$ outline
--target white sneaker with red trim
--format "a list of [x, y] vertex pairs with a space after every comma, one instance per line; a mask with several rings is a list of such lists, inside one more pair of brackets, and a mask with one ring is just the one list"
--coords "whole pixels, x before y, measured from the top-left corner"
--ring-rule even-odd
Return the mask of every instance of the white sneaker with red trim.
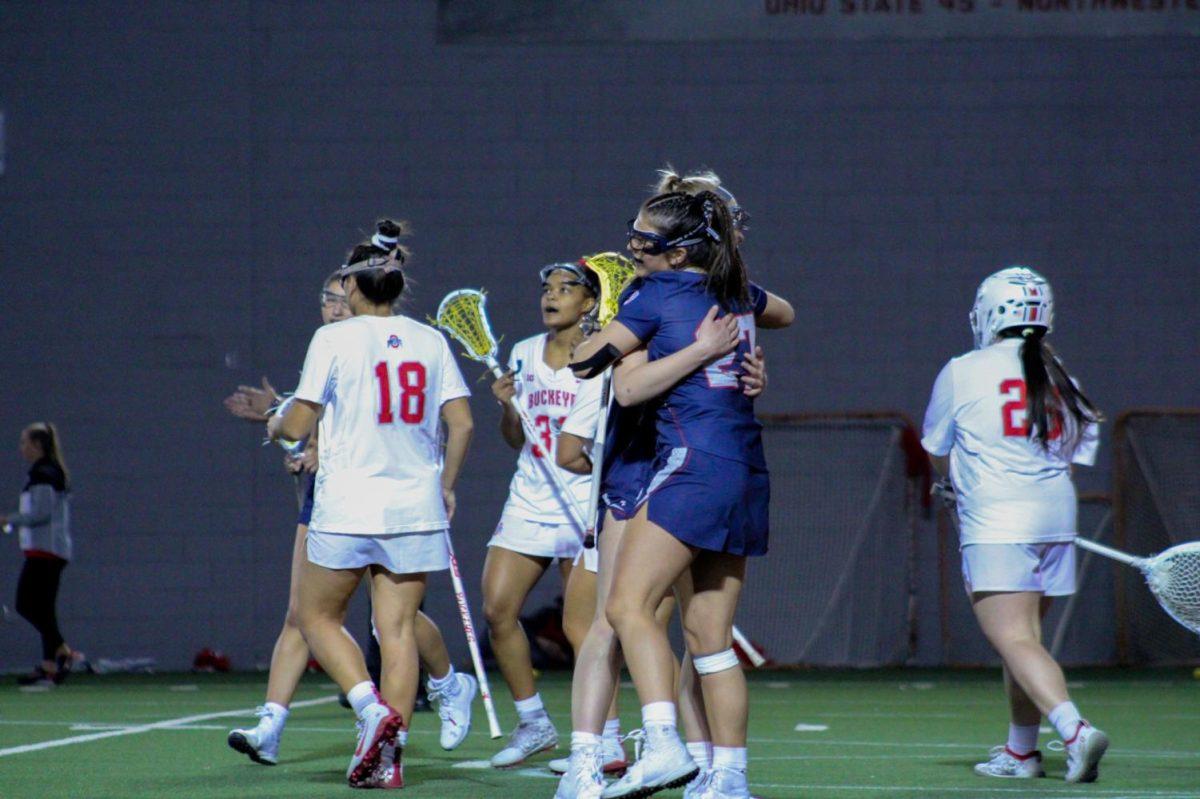
[[981, 776], [1008, 778], [1039, 778], [1045, 776], [1041, 752], [1036, 750], [1026, 755], [1018, 755], [1005, 745], [993, 747], [990, 751], [990, 760], [974, 765], [974, 773]]
[[1087, 721], [1081, 721], [1073, 737], [1069, 740], [1063, 742], [1062, 746], [1066, 753], [1067, 767], [1066, 781], [1072, 783], [1088, 783], [1096, 781], [1098, 777], [1098, 764], [1109, 746], [1109, 739], [1103, 731], [1093, 727]]
[[396, 745], [395, 737], [402, 724], [401, 716], [389, 706], [381, 702], [373, 702], [363, 712], [357, 723], [358, 729], [358, 743], [347, 770], [347, 780], [351, 787], [376, 787], [370, 784], [377, 779], [376, 771], [381, 762], [384, 749], [389, 744]]

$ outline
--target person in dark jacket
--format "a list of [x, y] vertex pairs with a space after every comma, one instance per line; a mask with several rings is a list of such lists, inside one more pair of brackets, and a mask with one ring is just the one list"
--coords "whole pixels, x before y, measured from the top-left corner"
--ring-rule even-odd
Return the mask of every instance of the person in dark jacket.
[[63, 458], [59, 436], [53, 423], [37, 422], [22, 430], [19, 448], [21, 454], [31, 465], [17, 512], [0, 516], [0, 523], [6, 532], [17, 531], [25, 560], [18, 582], [16, 605], [17, 612], [36, 628], [42, 639], [42, 662], [29, 674], [19, 678], [19, 683], [25, 685], [61, 683], [68, 675], [73, 661], [73, 652], [62, 636], [57, 620], [56, 601], [62, 572], [72, 557], [72, 541], [70, 529], [70, 478]]

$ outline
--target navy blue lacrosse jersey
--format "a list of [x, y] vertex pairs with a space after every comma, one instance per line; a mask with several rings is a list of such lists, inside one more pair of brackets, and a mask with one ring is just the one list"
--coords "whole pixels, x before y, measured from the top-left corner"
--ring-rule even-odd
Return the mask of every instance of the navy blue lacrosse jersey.
[[[765, 469], [760, 424], [754, 416], [753, 401], [742, 392], [740, 360], [755, 348], [755, 316], [764, 312], [768, 296], [758, 285], [750, 284], [750, 303], [742, 307], [723, 305], [722, 314], [737, 314], [742, 340], [733, 352], [704, 368], [695, 371], [659, 399], [656, 411], [658, 446], [692, 448]], [[658, 360], [693, 344], [696, 330], [712, 306], [721, 304], [705, 289], [706, 274], [687, 271], [663, 271], [646, 276], [639, 287], [625, 298], [615, 319], [647, 345], [649, 360]]]

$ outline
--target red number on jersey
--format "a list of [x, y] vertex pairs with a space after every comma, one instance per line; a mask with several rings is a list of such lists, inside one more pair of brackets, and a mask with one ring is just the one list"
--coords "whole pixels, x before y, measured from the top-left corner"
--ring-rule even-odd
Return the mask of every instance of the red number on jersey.
[[[1002, 423], [1005, 437], [1028, 438], [1030, 430], [1030, 425], [1027, 415], [1027, 386], [1023, 379], [1010, 378], [1001, 382], [999, 391], [1002, 396], [1014, 398], [1002, 405]], [[1048, 411], [1050, 426], [1050, 440], [1057, 439], [1062, 433], [1062, 419], [1058, 410], [1051, 407]]]
[[[397, 369], [400, 391], [400, 419], [407, 424], [417, 424], [423, 422], [426, 402], [427, 373], [424, 365], [419, 362], [402, 362]], [[380, 399], [380, 409], [377, 419], [379, 424], [392, 424], [394, 420], [391, 404], [390, 372], [386, 361], [381, 361], [376, 366], [374, 371], [379, 385]]]
[[[544, 448], [536, 444], [532, 445], [531, 450], [534, 457], [540, 458], [553, 450], [553, 444], [554, 440], [551, 419], [548, 415], [539, 415], [534, 420], [534, 426], [539, 432], [539, 436], [544, 446]], [[560, 429], [565, 422], [566, 416], [557, 419], [557, 425]]]

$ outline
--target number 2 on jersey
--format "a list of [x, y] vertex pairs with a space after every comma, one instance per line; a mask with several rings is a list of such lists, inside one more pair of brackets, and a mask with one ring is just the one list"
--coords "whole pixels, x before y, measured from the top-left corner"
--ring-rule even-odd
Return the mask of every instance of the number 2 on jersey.
[[[400, 391], [399, 410], [401, 420], [407, 424], [418, 424], [424, 420], [426, 397], [426, 369], [422, 363], [414, 361], [408, 361], [398, 364], [397, 374]], [[390, 424], [394, 422], [391, 395], [390, 370], [386, 361], [379, 361], [374, 370], [379, 385], [380, 399], [380, 409], [377, 420], [379, 424]]]
[[[1030, 424], [1027, 417], [1027, 387], [1024, 379], [1010, 378], [1000, 382], [999, 393], [1010, 400], [1001, 406], [1001, 412], [1004, 436], [1028, 438], [1030, 430]], [[1061, 434], [1061, 419], [1057, 412], [1051, 410], [1049, 415], [1050, 421], [1050, 439], [1057, 439]]]

